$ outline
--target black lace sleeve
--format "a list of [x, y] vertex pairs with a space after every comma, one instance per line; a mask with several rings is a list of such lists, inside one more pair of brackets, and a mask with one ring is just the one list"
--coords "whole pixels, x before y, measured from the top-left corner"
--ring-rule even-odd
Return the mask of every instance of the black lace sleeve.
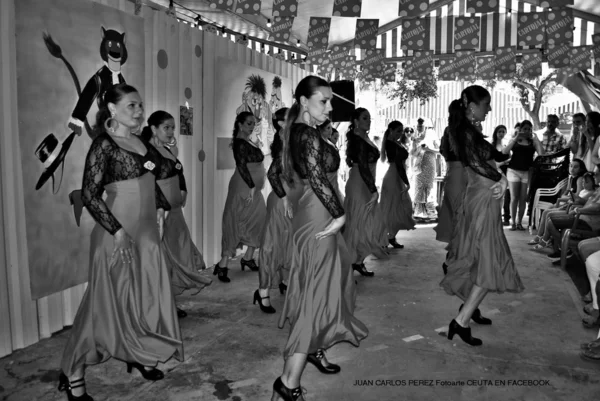
[[466, 147], [466, 155], [468, 159], [467, 164], [477, 174], [497, 182], [501, 180], [502, 176], [501, 172], [495, 167], [491, 165], [488, 161], [493, 159], [493, 151], [495, 150], [493, 146], [482, 138], [479, 140], [470, 141], [470, 145]]
[[274, 191], [279, 198], [285, 198], [286, 194], [281, 181], [282, 167], [282, 161], [281, 157], [275, 157], [272, 161], [270, 166], [268, 170], [267, 177]]
[[103, 136], [99, 136], [93, 142], [87, 155], [84, 169], [82, 189], [82, 202], [96, 222], [113, 235], [123, 227], [114, 216], [102, 198], [104, 190], [104, 181], [111, 158], [111, 154], [117, 150], [107, 137]]
[[321, 141], [320, 134], [315, 130], [310, 128], [303, 130], [300, 139], [300, 155], [302, 159], [306, 164], [308, 179], [311, 187], [323, 205], [334, 218], [338, 218], [345, 214], [340, 201], [333, 187], [327, 177], [323, 168]]
[[248, 148], [252, 145], [247, 144], [244, 140], [239, 139], [235, 139], [233, 143], [233, 151], [234, 157], [238, 171], [242, 178], [249, 188], [254, 188], [255, 185], [246, 164], [248, 163], [251, 149]]
[[363, 180], [369, 189], [372, 194], [378, 191], [375, 184], [375, 180], [370, 170], [368, 161], [369, 151], [370, 146], [363, 139], [358, 139], [359, 146], [358, 147], [357, 158], [357, 162], [360, 174]]
[[396, 151], [395, 164], [400, 177], [406, 185], [409, 185], [409, 181], [407, 175], [405, 167], [405, 161], [408, 159], [409, 155], [408, 151], [404, 147], [400, 145], [396, 145]]

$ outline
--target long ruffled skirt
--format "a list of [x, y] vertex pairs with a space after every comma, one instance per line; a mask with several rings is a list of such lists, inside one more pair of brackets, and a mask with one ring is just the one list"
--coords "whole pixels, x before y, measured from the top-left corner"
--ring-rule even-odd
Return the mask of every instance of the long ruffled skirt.
[[436, 240], [442, 242], [449, 243], [452, 236], [453, 230], [456, 223], [457, 212], [462, 201], [467, 185], [467, 173], [461, 162], [456, 161], [446, 163], [448, 168], [444, 182], [444, 194], [442, 203], [439, 214], [438, 224], [434, 229], [436, 232]]
[[134, 241], [132, 263], [126, 265], [115, 251], [114, 238], [98, 223], [91, 233], [90, 260], [90, 270], [88, 286], [76, 315], [69, 339], [65, 347], [61, 366], [64, 373], [70, 377], [78, 368], [103, 362], [112, 357], [128, 362], [136, 362], [146, 366], [156, 366], [158, 362], [165, 362], [172, 357], [183, 360], [183, 348], [167, 264], [162, 252], [156, 218], [155, 179], [150, 172], [139, 178], [112, 183], [105, 187], [108, 196], [106, 202], [110, 210]]
[[413, 218], [412, 203], [410, 196], [408, 192], [408, 187], [401, 178], [397, 170], [395, 163], [390, 163], [388, 170], [385, 175], [382, 184], [380, 208], [381, 214], [385, 221], [387, 229], [387, 233], [390, 237], [395, 236], [398, 231], [403, 230], [411, 230], [415, 228], [415, 222]]

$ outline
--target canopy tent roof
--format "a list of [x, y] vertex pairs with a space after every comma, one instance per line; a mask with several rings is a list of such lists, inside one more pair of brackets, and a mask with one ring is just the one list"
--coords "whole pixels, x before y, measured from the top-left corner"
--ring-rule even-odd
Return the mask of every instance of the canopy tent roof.
[[[220, 27], [224, 26], [229, 30], [268, 41], [270, 30], [268, 26], [268, 20], [272, 18], [273, 0], [262, 0], [261, 15], [239, 15], [229, 11], [222, 11], [211, 8], [208, 0], [175, 0], [175, 6], [178, 15], [192, 21], [197, 14], [201, 15], [204, 21], [212, 23]], [[329, 45], [347, 43], [354, 39], [356, 24], [356, 18], [342, 17], [332, 17], [332, 12], [334, 0], [299, 0], [298, 15], [294, 21], [290, 39], [287, 44], [293, 46], [300, 39], [304, 51], [308, 33], [308, 26], [310, 17], [328, 17], [332, 18], [329, 40]], [[361, 18], [379, 19], [379, 34], [387, 32], [400, 25], [401, 20], [398, 16], [399, 0], [362, 0], [362, 7]], [[574, 16], [586, 21], [595, 22], [600, 26], [600, 0], [574, 0], [574, 6], [569, 6], [575, 10]], [[500, 0], [500, 11], [509, 9], [516, 10], [533, 11], [542, 0]], [[430, 12], [437, 13], [444, 6], [452, 5], [455, 0], [430, 0]], [[460, 10], [464, 10], [466, 0], [457, 0], [458, 6], [455, 15], [461, 15]], [[169, 0], [152, 0], [152, 2], [165, 7], [169, 6]]]

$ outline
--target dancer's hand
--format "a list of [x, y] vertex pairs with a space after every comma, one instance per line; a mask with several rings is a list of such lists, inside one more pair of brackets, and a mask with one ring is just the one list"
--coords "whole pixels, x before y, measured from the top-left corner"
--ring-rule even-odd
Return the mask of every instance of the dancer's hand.
[[187, 191], [181, 191], [182, 203], [182, 207], [185, 207], [186, 202], [187, 198]]
[[345, 222], [345, 215], [341, 216], [341, 217], [334, 219], [325, 227], [324, 231], [322, 231], [316, 234], [315, 238], [318, 240], [322, 239], [335, 234], [344, 226]]
[[291, 220], [293, 217], [293, 207], [290, 201], [286, 195], [284, 198], [282, 198], [284, 209], [285, 215], [287, 215]]
[[366, 206], [367, 207], [367, 211], [370, 213], [377, 201], [379, 196], [378, 192], [374, 192], [372, 195], [371, 199], [368, 202]]
[[112, 256], [114, 257], [116, 255], [120, 256], [123, 262], [127, 264], [131, 263], [133, 259], [133, 247], [134, 241], [126, 232], [124, 228], [122, 228], [114, 234], [115, 248]]
[[165, 213], [164, 209], [157, 209], [157, 222], [159, 230], [159, 234], [161, 239], [163, 238], [164, 232]]
[[252, 203], [254, 194], [255, 192], [255, 188], [251, 188], [249, 194], [249, 196], [245, 199], [246, 203], [246, 205], [250, 205]]
[[82, 134], [82, 127], [79, 126], [71, 122], [68, 124], [68, 128], [70, 129], [79, 136], [83, 135]]
[[506, 178], [506, 177], [503, 176], [501, 180], [497, 182], [493, 185], [490, 188], [492, 192], [492, 196], [496, 199], [501, 199], [504, 195], [508, 186], [508, 182]]

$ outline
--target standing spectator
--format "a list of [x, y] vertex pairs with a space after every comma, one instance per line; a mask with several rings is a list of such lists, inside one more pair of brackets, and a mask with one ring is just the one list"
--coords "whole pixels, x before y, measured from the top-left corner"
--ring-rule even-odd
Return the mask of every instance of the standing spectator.
[[[505, 125], [500, 125], [495, 128], [492, 137], [492, 144], [498, 152], [502, 152], [505, 147], [504, 143], [504, 139], [507, 133], [507, 129]], [[504, 226], [510, 225], [510, 189], [507, 189], [505, 193], [503, 202], [504, 222]], [[501, 162], [497, 162], [498, 167], [506, 177], [509, 160], [506, 160]], [[520, 123], [516, 124], [520, 127]]]
[[542, 135], [542, 139], [541, 139], [543, 154], [551, 154], [559, 151], [567, 147], [567, 142], [565, 136], [560, 133], [557, 129], [559, 125], [559, 120], [558, 116], [553, 114], [548, 114], [547, 119], [546, 128]]

